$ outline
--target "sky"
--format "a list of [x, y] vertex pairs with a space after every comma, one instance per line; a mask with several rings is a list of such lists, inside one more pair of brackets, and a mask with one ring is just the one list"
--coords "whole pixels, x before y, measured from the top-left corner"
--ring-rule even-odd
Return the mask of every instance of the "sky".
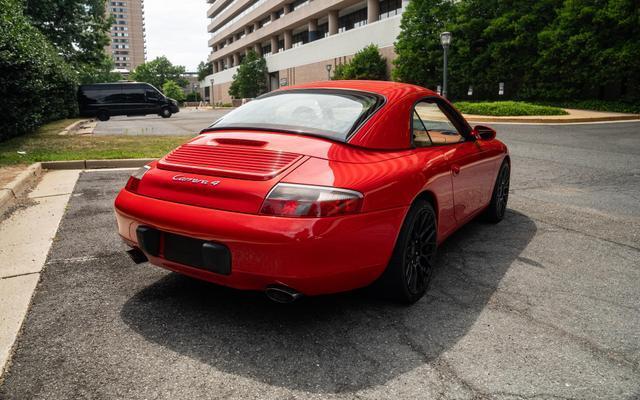
[[176, 1], [158, 0], [144, 0], [147, 40], [147, 61], [152, 60], [164, 54], [173, 64], [185, 66], [188, 72], [195, 72], [199, 63], [206, 60], [210, 51], [207, 45], [209, 37], [206, 29], [208, 22], [206, 15], [209, 5], [206, 0], [180, 0]]

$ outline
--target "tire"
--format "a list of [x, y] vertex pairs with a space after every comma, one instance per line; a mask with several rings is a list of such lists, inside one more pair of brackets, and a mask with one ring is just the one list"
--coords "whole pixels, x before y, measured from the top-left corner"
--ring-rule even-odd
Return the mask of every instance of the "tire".
[[160, 116], [163, 118], [170, 118], [172, 115], [172, 113], [170, 109], [168, 108], [163, 108], [160, 113]]
[[506, 211], [509, 193], [510, 177], [510, 166], [508, 162], [504, 161], [498, 173], [494, 187], [490, 203], [484, 214], [484, 218], [487, 222], [494, 223], [498, 223], [504, 218]]
[[110, 118], [110, 116], [108, 112], [103, 110], [97, 113], [97, 118], [101, 121], [108, 121]]
[[372, 289], [381, 297], [407, 304], [412, 304], [419, 300], [426, 292], [433, 276], [437, 247], [437, 221], [435, 212], [431, 204], [425, 200], [418, 200], [411, 207], [403, 224], [389, 264], [380, 278], [372, 285]]

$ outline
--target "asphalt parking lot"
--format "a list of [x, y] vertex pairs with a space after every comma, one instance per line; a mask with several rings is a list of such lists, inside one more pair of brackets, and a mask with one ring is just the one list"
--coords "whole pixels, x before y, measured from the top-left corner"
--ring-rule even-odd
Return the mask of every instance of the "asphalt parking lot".
[[125, 116], [113, 117], [108, 121], [98, 121], [92, 134], [99, 135], [184, 135], [197, 134], [203, 129], [207, 127], [224, 115], [229, 112], [229, 109], [215, 109], [203, 108], [199, 109], [189, 108], [183, 108], [180, 112], [167, 119], [155, 115], [127, 117]]
[[238, 292], [195, 281], [146, 264], [133, 266], [116, 234], [112, 203], [130, 171], [84, 172], [78, 181], [50, 253], [10, 367], [0, 387], [0, 399], [227, 398], [460, 399], [639, 399], [640, 389], [640, 122], [557, 126], [499, 125], [497, 134], [511, 147], [513, 170], [510, 205], [505, 221], [495, 226], [475, 221], [450, 238], [440, 250], [437, 275], [426, 297], [412, 307], [396, 306], [357, 292], [309, 299], [290, 306], [272, 304], [262, 294]]

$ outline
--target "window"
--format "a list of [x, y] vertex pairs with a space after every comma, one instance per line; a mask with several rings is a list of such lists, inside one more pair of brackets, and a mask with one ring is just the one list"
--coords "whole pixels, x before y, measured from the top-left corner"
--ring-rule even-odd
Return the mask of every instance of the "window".
[[322, 38], [327, 37], [329, 36], [328, 31], [328, 23], [323, 23], [325, 24], [319, 24], [318, 27], [317, 34], [317, 38]]
[[297, 47], [302, 45], [308, 43], [308, 39], [309, 35], [308, 31], [303, 31], [296, 34], [292, 35], [292, 47]]
[[440, 105], [431, 101], [422, 101], [415, 105], [413, 116], [413, 139], [415, 147], [428, 147], [434, 145], [442, 145], [463, 142], [464, 138], [442, 109]]
[[351, 13], [343, 16], [339, 18], [339, 27], [338, 31], [341, 33], [349, 30], [363, 26], [367, 24], [367, 8], [362, 9], [358, 10]]
[[380, 96], [362, 92], [321, 89], [311, 90], [307, 89], [277, 92], [263, 96], [231, 112], [216, 122], [211, 128], [232, 129], [242, 128], [251, 129], [263, 129], [313, 135], [335, 140], [346, 142], [353, 130], [359, 127], [361, 123], [378, 110], [385, 100]]
[[157, 101], [161, 99], [161, 94], [158, 92], [154, 90], [148, 89], [145, 90], [146, 98], [148, 101]]
[[127, 101], [127, 102], [132, 103], [143, 103], [146, 101], [145, 96], [145, 90], [144, 88], [139, 86], [134, 86], [136, 87], [130, 87], [125, 90]]
[[380, 2], [380, 11], [379, 18], [380, 20], [388, 18], [396, 15], [400, 15], [402, 11], [402, 0], [384, 0]]
[[305, 6], [309, 4], [309, 0], [295, 0], [290, 6], [292, 11], [294, 11], [301, 7]]

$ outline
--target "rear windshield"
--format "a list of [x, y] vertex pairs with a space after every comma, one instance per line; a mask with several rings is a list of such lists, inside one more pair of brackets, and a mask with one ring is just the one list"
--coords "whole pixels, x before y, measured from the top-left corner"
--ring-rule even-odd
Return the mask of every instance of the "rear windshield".
[[335, 140], [346, 142], [354, 131], [368, 118], [379, 109], [384, 102], [382, 97], [374, 94], [345, 90], [292, 90], [272, 93], [258, 98], [231, 112], [213, 124], [210, 128], [216, 129], [223, 128], [240, 128], [281, 131], [320, 136]]

